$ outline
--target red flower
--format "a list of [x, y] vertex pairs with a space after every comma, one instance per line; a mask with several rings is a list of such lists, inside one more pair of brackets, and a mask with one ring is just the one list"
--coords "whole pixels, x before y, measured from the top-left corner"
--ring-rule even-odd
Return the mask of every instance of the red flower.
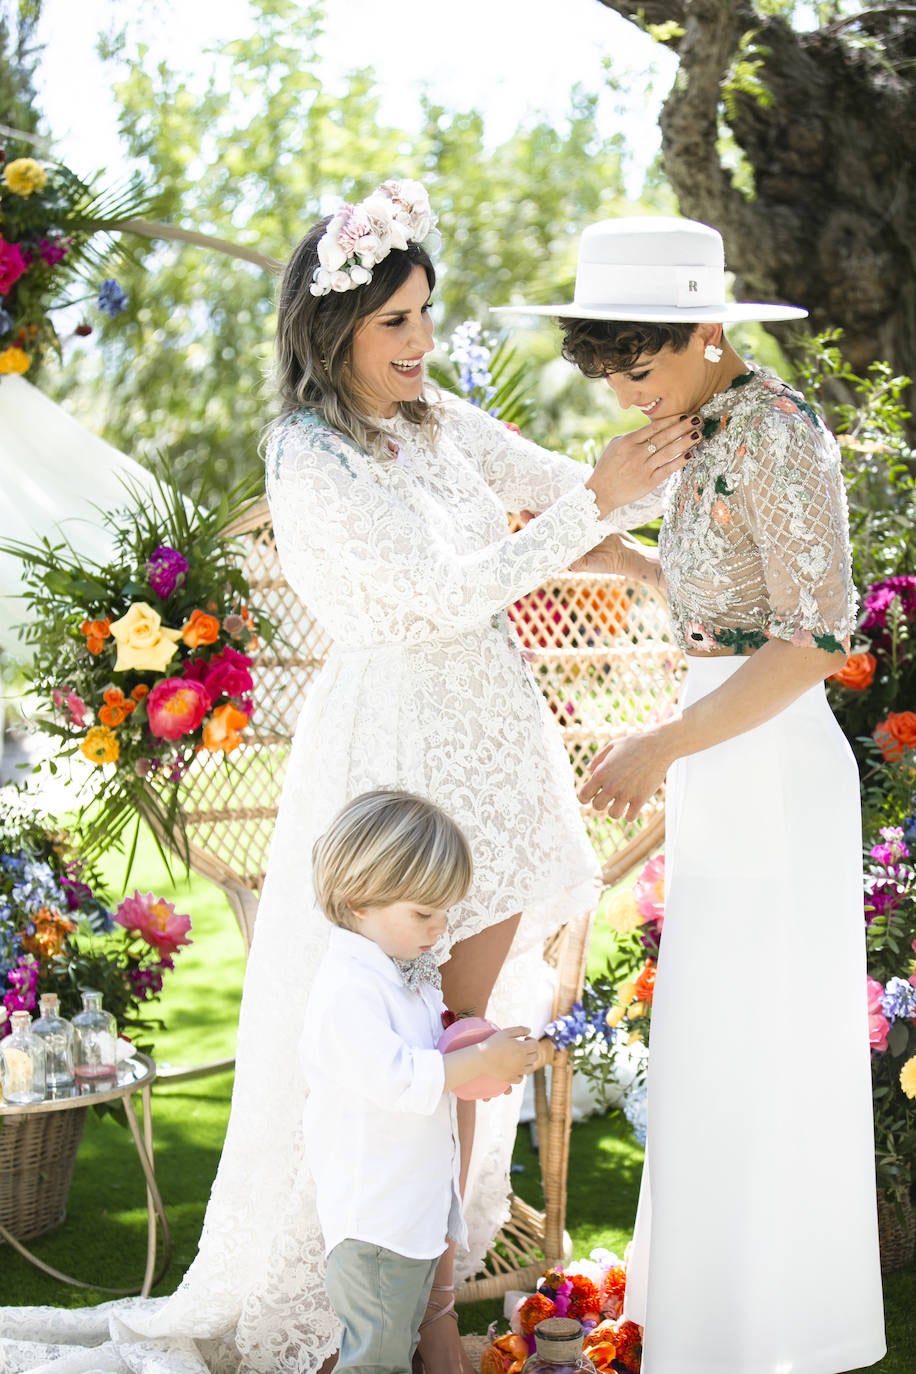
[[885, 721], [878, 724], [873, 733], [885, 760], [892, 762], [899, 760], [906, 750], [916, 749], [916, 713], [909, 711], [889, 713]]
[[623, 1307], [626, 1284], [626, 1270], [622, 1267], [616, 1266], [609, 1269], [605, 1275], [602, 1285], [602, 1305], [601, 1310], [604, 1315], [615, 1319], [619, 1317]]
[[176, 741], [198, 729], [211, 707], [211, 699], [202, 683], [181, 678], [167, 678], [157, 683], [146, 697], [146, 705], [149, 728], [154, 736]]
[[641, 1366], [643, 1332], [639, 1325], [631, 1321], [623, 1321], [617, 1331], [616, 1348], [616, 1357], [619, 1363], [623, 1365], [629, 1374], [639, 1374]]

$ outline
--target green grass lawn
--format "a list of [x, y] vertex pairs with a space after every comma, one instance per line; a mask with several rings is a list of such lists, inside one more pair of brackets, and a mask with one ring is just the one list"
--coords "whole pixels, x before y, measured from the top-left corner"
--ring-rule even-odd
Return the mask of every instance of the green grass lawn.
[[[219, 890], [198, 877], [170, 882], [154, 849], [143, 847], [128, 886], [165, 895], [193, 917], [193, 945], [181, 951], [160, 1007], [168, 1029], [156, 1036], [157, 1062], [186, 1066], [233, 1054], [235, 1022], [244, 967], [243, 945], [226, 899]], [[126, 1127], [109, 1117], [99, 1120], [90, 1111], [76, 1166], [65, 1224], [31, 1246], [47, 1264], [113, 1289], [139, 1282], [144, 1268], [146, 1216], [142, 1177]], [[171, 1264], [156, 1292], [171, 1293], [195, 1254], [208, 1193], [216, 1169], [230, 1103], [232, 1074], [225, 1073], [182, 1084], [159, 1083], [153, 1093], [157, 1172], [172, 1231], [174, 1250]], [[599, 1245], [621, 1253], [631, 1236], [642, 1158], [625, 1122], [614, 1116], [592, 1118], [573, 1127], [568, 1190], [567, 1225], [577, 1258]], [[916, 1364], [916, 1265], [885, 1279], [889, 1355], [873, 1369], [878, 1374], [912, 1374]], [[37, 1271], [16, 1253], [3, 1249], [1, 1301], [5, 1304], [48, 1304], [75, 1307], [107, 1297], [104, 1292], [66, 1287]], [[516, 1147], [514, 1185], [519, 1195], [536, 1205], [540, 1200], [540, 1178], [527, 1127], [520, 1128]], [[502, 1315], [502, 1300], [459, 1306], [461, 1330], [480, 1332]], [[106, 866], [113, 885], [119, 889], [124, 862], [115, 856]], [[598, 922], [592, 960], [599, 962], [605, 936]]]

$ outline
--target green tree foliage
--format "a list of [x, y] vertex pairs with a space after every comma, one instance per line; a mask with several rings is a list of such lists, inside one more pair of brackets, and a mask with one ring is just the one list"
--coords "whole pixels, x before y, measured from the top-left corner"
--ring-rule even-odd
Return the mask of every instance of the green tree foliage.
[[40, 15], [41, 0], [0, 0], [0, 122], [5, 136], [12, 130], [35, 134], [39, 119], [33, 82], [38, 53], [35, 42], [35, 33]]
[[[486, 319], [488, 306], [518, 297], [542, 299], [573, 287], [576, 236], [584, 222], [622, 209], [624, 150], [619, 140], [603, 141], [597, 128], [597, 95], [575, 89], [563, 128], [536, 122], [497, 147], [488, 147], [483, 117], [476, 111], [453, 112], [427, 99], [419, 112], [418, 133], [384, 123], [374, 74], [366, 68], [350, 73], [345, 90], [328, 88], [318, 54], [323, 9], [286, 0], [252, 0], [248, 36], [220, 47], [202, 84], [165, 63], [153, 65], [142, 47], [128, 54], [123, 38], [110, 45], [107, 55], [128, 60], [128, 74], [116, 88], [124, 146], [164, 196], [161, 220], [228, 239], [282, 261], [314, 219], [344, 199], [360, 198], [389, 175], [420, 178], [430, 189], [443, 242], [436, 314], [441, 341], [466, 318]], [[60, 378], [60, 389], [92, 396], [93, 417], [110, 441], [151, 466], [166, 461], [175, 473], [206, 471], [222, 487], [256, 466], [259, 434], [274, 412], [268, 384], [277, 280], [261, 268], [196, 248], [132, 239], [132, 246], [143, 263], [121, 278], [131, 302], [128, 314], [104, 328], [103, 348], [91, 339]], [[576, 440], [556, 425], [558, 393], [576, 395], [581, 383], [566, 366], [547, 388], [546, 435], [556, 444]], [[522, 353], [538, 373], [557, 353], [549, 331], [518, 331]]]

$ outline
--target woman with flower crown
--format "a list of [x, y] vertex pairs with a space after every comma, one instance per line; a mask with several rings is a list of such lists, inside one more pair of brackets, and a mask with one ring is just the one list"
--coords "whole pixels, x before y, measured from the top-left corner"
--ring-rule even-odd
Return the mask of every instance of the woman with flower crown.
[[[715, 229], [695, 221], [661, 216], [602, 221], [583, 231], [574, 301], [505, 308], [559, 319], [563, 354], [587, 376], [606, 379], [622, 408], [636, 408], [650, 423], [634, 432], [652, 451], [658, 420], [687, 411], [700, 413], [703, 432], [686, 465], [659, 491], [654, 514], [662, 517], [658, 553], [674, 634], [688, 661], [679, 716], [609, 745], [596, 757], [580, 798], [616, 818], [633, 817], [666, 778], [665, 918], [653, 998], [648, 1083], [646, 1160], [627, 1279], [625, 1315], [644, 1327], [642, 1374], [835, 1374], [876, 1363], [885, 1352], [877, 1221], [865, 953], [859, 778], [851, 750], [827, 703], [823, 682], [844, 664], [856, 618], [846, 500], [837, 443], [802, 396], [764, 369], [743, 361], [724, 335], [725, 323], [802, 318], [806, 310], [781, 304], [725, 302], [724, 242]], [[808, 1073], [800, 1053], [802, 1002], [814, 986], [830, 991], [829, 1053]], [[614, 571], [617, 548], [593, 550], [577, 565], [590, 572]], [[716, 1038], [708, 1034], [711, 1001], [716, 1006]]]
[[[105, 1345], [67, 1368], [155, 1371], [294, 1371], [305, 1374], [333, 1361], [340, 1330], [324, 1289], [324, 1255], [311, 1176], [301, 1154], [304, 1097], [297, 1045], [309, 986], [330, 929], [313, 900], [308, 858], [314, 840], [351, 797], [384, 785], [427, 795], [458, 821], [471, 842], [475, 874], [470, 893], [450, 911], [448, 933], [435, 948], [446, 1004], [501, 1021], [546, 1022], [542, 953], [545, 936], [596, 902], [600, 873], [582, 821], [566, 750], [507, 619], [506, 608], [621, 527], [638, 524], [642, 500], [684, 462], [697, 431], [687, 416], [652, 423], [653, 451], [626, 435], [613, 440], [594, 468], [545, 451], [468, 403], [427, 385], [422, 362], [433, 346], [430, 300], [436, 273], [425, 246], [435, 222], [422, 185], [388, 181], [367, 199], [317, 223], [290, 256], [279, 296], [277, 351], [281, 413], [266, 439], [266, 478], [275, 536], [287, 579], [334, 640], [329, 659], [310, 690], [295, 734], [247, 971], [239, 1026], [232, 1114], [196, 1260], [172, 1298], [107, 1304], [88, 1313], [0, 1318], [0, 1371], [36, 1368], [36, 1350], [10, 1338], [40, 1331], [47, 1368], [78, 1339]], [[459, 1277], [475, 1272], [507, 1213], [508, 1171], [520, 1103], [518, 1092], [478, 1105], [462, 1102], [461, 1139], [470, 1252], [459, 1255]], [[425, 1374], [467, 1374], [453, 1306], [455, 1255], [444, 1253], [419, 1344]], [[619, 572], [644, 573], [639, 553], [620, 542]], [[524, 510], [538, 513], [520, 532], [509, 534], [506, 513]]]

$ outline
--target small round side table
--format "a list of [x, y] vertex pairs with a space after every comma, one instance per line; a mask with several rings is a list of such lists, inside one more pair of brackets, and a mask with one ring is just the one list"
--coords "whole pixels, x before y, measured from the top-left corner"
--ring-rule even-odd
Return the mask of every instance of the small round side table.
[[[16, 1106], [0, 1100], [0, 1138], [21, 1123], [21, 1131], [38, 1124], [41, 1116], [63, 1112], [84, 1112], [93, 1104], [121, 1101], [146, 1184], [147, 1212], [147, 1257], [142, 1285], [125, 1289], [113, 1289], [79, 1279], [55, 1269], [38, 1258], [0, 1221], [0, 1238], [36, 1267], [56, 1279], [69, 1285], [125, 1296], [139, 1294], [146, 1297], [166, 1271], [171, 1255], [171, 1240], [168, 1222], [155, 1174], [153, 1143], [151, 1088], [158, 1072], [151, 1057], [137, 1053], [118, 1065], [116, 1078], [80, 1084], [40, 1103]], [[142, 1129], [138, 1121], [133, 1098], [139, 1093], [142, 1101]], [[162, 1233], [162, 1255], [157, 1267], [158, 1225]], [[46, 1224], [40, 1231], [52, 1229]]]

